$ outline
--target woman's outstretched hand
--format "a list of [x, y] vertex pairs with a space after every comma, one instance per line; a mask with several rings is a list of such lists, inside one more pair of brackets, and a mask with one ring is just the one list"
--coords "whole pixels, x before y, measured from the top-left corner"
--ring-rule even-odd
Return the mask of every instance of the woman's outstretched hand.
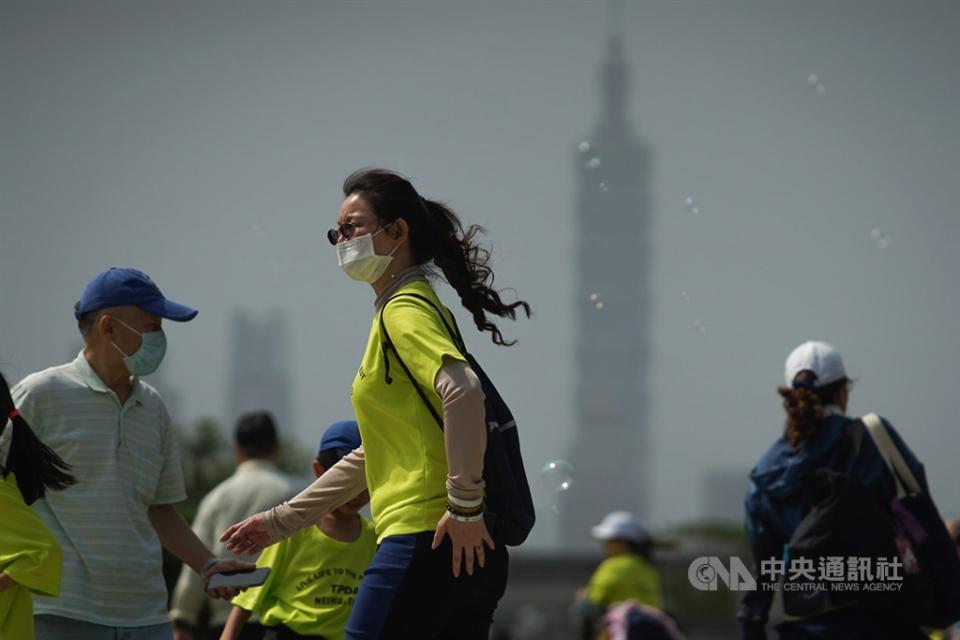
[[254, 555], [278, 541], [272, 538], [266, 529], [264, 513], [258, 513], [228, 528], [220, 537], [220, 542], [225, 543], [226, 548], [232, 552], [238, 554]]
[[439, 547], [443, 540], [444, 536], [449, 535], [452, 545], [452, 572], [455, 577], [459, 577], [462, 565], [465, 557], [467, 575], [473, 575], [475, 564], [482, 568], [485, 563], [485, 545], [492, 551], [495, 545], [482, 519], [474, 522], [462, 522], [451, 518], [449, 513], [445, 513], [439, 520], [432, 545], [432, 549]]

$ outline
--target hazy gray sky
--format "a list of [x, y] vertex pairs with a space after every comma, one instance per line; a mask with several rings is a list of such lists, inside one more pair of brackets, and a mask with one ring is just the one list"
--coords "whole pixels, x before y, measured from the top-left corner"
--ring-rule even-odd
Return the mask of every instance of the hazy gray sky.
[[[326, 423], [349, 414], [348, 390], [365, 343], [373, 303], [370, 289], [343, 276], [323, 235], [336, 216], [343, 177], [363, 165], [382, 165], [408, 174], [426, 197], [447, 200], [465, 220], [489, 227], [498, 285], [513, 287], [534, 306], [534, 318], [503, 327], [520, 342], [512, 349], [494, 348], [484, 336], [467, 338], [516, 412], [542, 519], [530, 548], [554, 545], [556, 522], [537, 472], [547, 460], [564, 457], [573, 427], [573, 310], [590, 301], [574, 299], [574, 162], [598, 115], [597, 71], [605, 49], [603, 2], [13, 2], [0, 2], [0, 336], [0, 367], [14, 378], [68, 360], [78, 341], [71, 308], [88, 277], [111, 265], [138, 266], [153, 276], [167, 295], [202, 310], [192, 324], [168, 326], [170, 350], [164, 376], [182, 398], [183, 419], [225, 414], [230, 315], [237, 308], [260, 314], [277, 307], [289, 314], [293, 423], [285, 426], [311, 448]], [[958, 212], [960, 5], [950, 1], [720, 2], [628, 2], [621, 25], [633, 77], [631, 123], [654, 152], [651, 397], [653, 528], [697, 517], [703, 512], [704, 470], [747, 469], [780, 432], [781, 412], [775, 391], [788, 350], [807, 338], [827, 339], [840, 348], [857, 383], [850, 412], [877, 411], [893, 420], [925, 465], [943, 514], [960, 516], [958, 412]], [[879, 228], [893, 243], [881, 250], [869, 234]], [[696, 216], [683, 205], [688, 196], [700, 203]], [[444, 298], [468, 324], [451, 291]], [[807, 82], [816, 73], [825, 93]]]

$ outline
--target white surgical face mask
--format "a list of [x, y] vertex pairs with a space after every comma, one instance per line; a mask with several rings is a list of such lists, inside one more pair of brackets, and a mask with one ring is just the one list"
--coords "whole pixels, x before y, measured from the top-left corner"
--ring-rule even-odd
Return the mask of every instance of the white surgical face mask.
[[346, 274], [354, 280], [372, 283], [378, 280], [383, 274], [392, 260], [397, 247], [387, 255], [380, 255], [376, 254], [373, 241], [373, 237], [383, 231], [385, 227], [371, 234], [356, 237], [336, 245], [338, 260], [339, 264]]

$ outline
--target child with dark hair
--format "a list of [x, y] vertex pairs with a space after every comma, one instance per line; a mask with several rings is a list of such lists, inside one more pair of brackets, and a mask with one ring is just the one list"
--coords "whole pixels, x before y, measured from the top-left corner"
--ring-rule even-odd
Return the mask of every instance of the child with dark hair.
[[69, 466], [55, 453], [38, 440], [23, 417], [18, 412], [10, 395], [6, 380], [0, 374], [0, 511], [3, 515], [3, 525], [0, 529], [0, 638], [34, 639], [32, 592], [55, 597], [60, 592], [61, 548], [41, 519], [28, 506], [45, 495], [46, 489], [61, 490], [76, 482], [68, 472]]
[[[347, 503], [321, 517], [314, 526], [304, 528], [291, 537], [267, 548], [257, 560], [258, 567], [270, 567], [271, 571], [264, 585], [250, 589], [233, 599], [234, 606], [220, 640], [236, 640], [242, 637], [242, 628], [253, 612], [259, 613], [261, 625], [266, 628], [265, 640], [290, 640], [301, 638], [341, 639], [365, 570], [376, 550], [376, 535], [371, 521], [359, 515], [358, 511], [369, 501], [369, 494], [365, 490]], [[324, 433], [313, 468], [315, 477], [320, 477], [346, 455], [362, 445], [356, 421], [343, 421], [332, 424]]]

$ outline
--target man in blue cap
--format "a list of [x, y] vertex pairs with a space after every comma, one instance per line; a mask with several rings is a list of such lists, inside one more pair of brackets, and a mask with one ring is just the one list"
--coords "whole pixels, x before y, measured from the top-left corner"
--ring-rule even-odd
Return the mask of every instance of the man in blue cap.
[[[218, 560], [196, 536], [172, 505], [186, 498], [174, 430], [159, 393], [140, 378], [157, 370], [167, 349], [161, 320], [190, 321], [198, 311], [168, 300], [149, 276], [135, 269], [110, 268], [89, 281], [73, 311], [86, 345], [73, 362], [32, 374], [12, 389], [14, 400], [39, 437], [71, 465], [78, 484], [33, 506], [55, 535], [63, 551], [62, 590], [59, 598], [36, 598], [34, 607], [37, 639], [105, 640], [121, 637], [131, 640], [169, 640], [173, 633], [166, 614], [167, 594], [162, 574], [162, 546], [207, 579], [214, 573], [253, 567], [248, 563]], [[208, 591], [211, 596], [229, 598], [238, 592], [222, 588]]]

